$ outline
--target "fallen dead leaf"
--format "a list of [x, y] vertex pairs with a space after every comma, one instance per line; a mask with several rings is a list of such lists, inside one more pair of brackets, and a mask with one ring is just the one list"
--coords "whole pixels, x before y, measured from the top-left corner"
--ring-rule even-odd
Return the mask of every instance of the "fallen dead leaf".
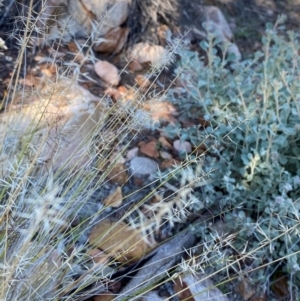
[[93, 301], [112, 301], [115, 297], [112, 293], [108, 292], [103, 293], [105, 292], [102, 293], [104, 294], [98, 295], [93, 297]]
[[140, 152], [152, 158], [157, 158], [159, 157], [159, 153], [157, 149], [157, 142], [153, 141], [150, 142], [141, 144], [140, 148]]
[[166, 159], [162, 161], [159, 165], [160, 169], [162, 169], [162, 170], [170, 168], [176, 166], [180, 165], [180, 161], [177, 160], [172, 158], [173, 159]]
[[[153, 256], [148, 260], [146, 264], [139, 269], [135, 276], [130, 279], [129, 283], [123, 287], [119, 294], [114, 301], [119, 301], [124, 300], [124, 296], [128, 301], [132, 295], [137, 298], [137, 296], [142, 295], [144, 291], [150, 287], [158, 286], [159, 282], [165, 283], [166, 271], [168, 270], [181, 260], [182, 256], [195, 242], [195, 237], [193, 232], [188, 228], [158, 246], [153, 252]], [[200, 220], [207, 218], [202, 216], [201, 218], [194, 221], [195, 224], [199, 224]]]
[[166, 44], [167, 33], [170, 29], [167, 25], [163, 24], [160, 24], [159, 28], [158, 29], [158, 34], [159, 42], [161, 43], [158, 43], [164, 47], [166, 46]]
[[162, 301], [166, 300], [164, 298], [159, 296], [158, 293], [159, 292], [154, 291], [150, 291], [152, 292], [149, 292], [142, 296], [143, 297], [139, 300], [142, 301]]
[[92, 258], [95, 263], [100, 263], [105, 264], [109, 262], [109, 256], [102, 251], [98, 249], [93, 249], [88, 251], [88, 255]]
[[52, 57], [57, 59], [60, 58], [64, 57], [66, 54], [65, 52], [59, 51], [50, 47], [50, 48], [47, 49], [48, 52]]
[[145, 185], [145, 180], [139, 177], [137, 177], [133, 176], [133, 184], [136, 186], [141, 187]]
[[89, 238], [89, 242], [94, 246], [102, 250], [106, 253], [113, 257], [117, 260], [124, 263], [141, 260], [140, 259], [151, 249], [145, 241], [144, 241], [142, 232], [136, 229], [132, 228], [124, 222], [119, 222], [115, 223], [108, 219], [104, 219], [95, 226], [92, 230]]
[[118, 91], [121, 93], [122, 97], [122, 101], [129, 102], [127, 101], [135, 102], [138, 98], [138, 91], [137, 91], [133, 88], [129, 89], [125, 88], [127, 87], [122, 86], [118, 87]]
[[199, 156], [206, 152], [207, 150], [207, 145], [206, 147], [205, 143], [201, 143], [200, 145], [195, 148], [194, 153], [195, 155]]
[[203, 118], [198, 118], [199, 123], [203, 126], [202, 127], [206, 128], [206, 127], [210, 126], [211, 123], [210, 122]]
[[29, 87], [33, 87], [37, 86], [38, 80], [39, 79], [30, 74], [26, 74], [25, 78], [23, 78], [19, 79], [19, 83], [20, 85], [24, 85]]
[[151, 83], [151, 81], [143, 75], [140, 74], [135, 77], [135, 80], [137, 84], [143, 91], [150, 87]]
[[143, 66], [140, 63], [133, 59], [129, 64], [129, 68], [130, 70], [135, 72], [143, 70]]
[[98, 52], [105, 52], [117, 54], [121, 51], [127, 39], [129, 31], [129, 29], [127, 28], [119, 27], [119, 26], [112, 29], [108, 32], [105, 34], [104, 38], [100, 39], [102, 40], [94, 46], [94, 50]]
[[176, 279], [175, 282], [174, 289], [179, 300], [191, 301], [195, 301], [195, 300], [192, 295], [185, 282], [181, 281], [178, 279]]
[[242, 297], [245, 301], [249, 300], [252, 296], [254, 296], [255, 293], [255, 291], [256, 293], [254, 284], [249, 281], [248, 279], [244, 278], [242, 278], [238, 285], [238, 290]]
[[114, 208], [120, 207], [122, 205], [123, 201], [122, 202], [123, 197], [121, 187], [118, 186], [115, 191], [110, 194], [103, 202], [105, 206], [110, 206]]
[[275, 293], [275, 294], [281, 298], [282, 298], [286, 297], [290, 295], [289, 290], [288, 280], [288, 276], [282, 272], [281, 271], [277, 271], [274, 275], [274, 282], [271, 288]]
[[171, 144], [165, 137], [161, 136], [158, 140], [164, 148], [168, 149], [172, 149], [173, 147]]
[[210, 279], [207, 279], [206, 275], [200, 273], [196, 276], [192, 274], [187, 274], [175, 280], [175, 286], [174, 288], [179, 300], [190, 301], [201, 301], [205, 300], [216, 301], [229, 301], [229, 299], [224, 295], [222, 293], [217, 287], [215, 287]]
[[58, 66], [55, 64], [51, 64], [47, 63], [45, 64], [41, 64], [40, 67], [42, 73], [50, 78], [56, 75], [58, 70]]
[[77, 54], [80, 50], [75, 42], [69, 42], [67, 46], [70, 52]]
[[115, 103], [122, 99], [123, 95], [122, 97], [122, 94], [118, 91], [119, 90], [112, 87], [109, 87], [109, 88], [105, 90], [105, 94], [111, 97], [114, 103], [115, 101]]
[[120, 163], [117, 163], [111, 170], [108, 175], [108, 179], [113, 183], [120, 185], [124, 185], [128, 180], [128, 174], [125, 165]]
[[263, 294], [257, 294], [253, 296], [250, 300], [251, 301], [265, 301], [269, 300], [267, 298], [267, 294], [265, 293], [261, 293]]
[[173, 116], [177, 114], [176, 110], [173, 105], [166, 101], [157, 101], [153, 100], [142, 104], [142, 108], [150, 113], [153, 120], [159, 122], [157, 121], [163, 120], [169, 122], [173, 122], [176, 120]]

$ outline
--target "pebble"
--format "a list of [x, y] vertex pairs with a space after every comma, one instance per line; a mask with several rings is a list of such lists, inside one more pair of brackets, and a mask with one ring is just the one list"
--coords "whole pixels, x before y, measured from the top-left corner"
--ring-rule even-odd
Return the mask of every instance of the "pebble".
[[138, 157], [134, 157], [130, 162], [130, 168], [132, 172], [136, 175], [147, 175], [155, 173], [157, 170], [158, 169], [156, 161], [153, 160], [149, 158], [136, 156]]

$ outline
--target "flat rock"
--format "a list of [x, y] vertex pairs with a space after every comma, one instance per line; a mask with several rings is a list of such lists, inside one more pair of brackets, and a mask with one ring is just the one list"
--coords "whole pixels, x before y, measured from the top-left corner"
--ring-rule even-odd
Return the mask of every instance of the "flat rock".
[[187, 141], [182, 142], [179, 140], [175, 140], [173, 143], [174, 150], [175, 148], [178, 152], [182, 152], [191, 153], [192, 149], [192, 148], [191, 144]]
[[125, 22], [128, 17], [130, 0], [77, 0], [69, 1], [68, 7], [68, 11], [72, 17], [76, 19], [87, 31], [89, 35], [93, 29], [92, 24], [94, 18], [98, 23], [97, 30], [97, 34], [104, 35], [112, 29], [120, 25]]
[[233, 43], [232, 42], [233, 38], [233, 34], [231, 30], [229, 25], [220, 9], [214, 6], [206, 6], [204, 9], [205, 14], [208, 27], [207, 31], [213, 34], [224, 43], [229, 43], [229, 46], [227, 50], [228, 54], [234, 54], [235, 56], [235, 60], [238, 61], [241, 59], [241, 54], [237, 46]]
[[95, 64], [94, 69], [97, 75], [107, 83], [111, 85], [118, 85], [120, 81], [120, 78], [118, 70], [115, 66], [107, 61], [99, 61]]
[[137, 175], [147, 175], [155, 173], [157, 170], [158, 169], [156, 161], [153, 160], [149, 158], [136, 156], [138, 157], [134, 157], [130, 162], [130, 168], [133, 173]]
[[149, 63], [154, 66], [155, 66], [166, 63], [165, 60], [167, 52], [166, 52], [165, 48], [159, 45], [151, 45], [148, 43], [141, 43], [143, 42], [133, 45], [133, 46], [128, 52], [128, 57], [129, 61], [134, 60], [138, 62], [140, 64]]

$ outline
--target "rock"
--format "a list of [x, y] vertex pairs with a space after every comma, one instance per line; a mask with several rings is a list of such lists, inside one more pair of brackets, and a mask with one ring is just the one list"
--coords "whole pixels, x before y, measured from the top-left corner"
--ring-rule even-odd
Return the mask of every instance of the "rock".
[[165, 64], [169, 63], [165, 61], [167, 52], [164, 47], [157, 45], [151, 45], [148, 43], [142, 43], [142, 42], [134, 45], [127, 53], [128, 59], [129, 61], [134, 60], [135, 60], [140, 64], [149, 63], [153, 66], [156, 66], [161, 64]]
[[127, 40], [129, 29], [127, 28], [117, 27], [112, 29], [102, 38], [100, 38], [100, 42], [96, 43], [93, 48], [95, 51], [100, 52], [104, 52], [118, 54], [122, 49]]
[[[30, 261], [34, 268], [30, 268], [26, 269], [26, 276], [23, 281], [16, 283], [14, 289], [18, 289], [13, 296], [8, 297], [9, 300], [21, 300], [25, 298], [24, 300], [38, 300], [42, 297], [49, 300], [55, 300], [57, 293], [57, 288], [65, 279], [62, 275], [61, 271], [64, 267], [63, 261], [62, 257], [57, 249], [53, 249], [53, 246], [41, 246], [35, 242], [31, 242], [26, 246], [28, 252], [35, 252], [33, 258], [25, 253], [23, 255], [26, 260]], [[2, 284], [3, 282], [3, 278], [2, 273], [0, 277]], [[16, 268], [20, 266], [17, 264]]]
[[[37, 28], [38, 28], [38, 32], [42, 33], [42, 37], [38, 37], [36, 41], [37, 44], [39, 45], [43, 44], [45, 38], [48, 33], [47, 30], [47, 26], [48, 26], [50, 22], [48, 21], [50, 20], [54, 17], [55, 11], [55, 10], [59, 8], [61, 10], [62, 7], [64, 7], [64, 14], [67, 10], [67, 1], [65, 0], [47, 0], [42, 6], [40, 14], [36, 24]], [[55, 24], [51, 26], [56, 26], [56, 24]]]
[[159, 153], [157, 149], [157, 142], [153, 141], [147, 143], [143, 143], [140, 147], [140, 152], [148, 156], [149, 157], [153, 158], [157, 158], [159, 157]]
[[72, 41], [74, 37], [79, 38], [87, 38], [89, 34], [92, 30], [91, 20], [89, 19], [82, 25], [75, 15], [81, 16], [84, 14], [80, 13], [85, 10], [81, 2], [77, 0], [73, 1], [69, 1], [69, 7], [67, 6], [66, 1], [61, 1], [65, 3], [57, 4], [50, 4], [56, 1], [47, 0], [45, 4], [46, 9], [44, 11], [46, 17], [43, 18], [44, 20], [40, 30], [44, 34], [40, 35], [40, 36], [38, 41], [39, 45], [46, 45], [49, 40], [61, 39], [63, 43]]
[[229, 25], [226, 20], [220, 9], [214, 6], [206, 6], [204, 9], [206, 19], [207, 27], [208, 32], [212, 33], [216, 38], [220, 40], [224, 43], [226, 43], [226, 42], [230, 44], [227, 50], [228, 54], [234, 54], [236, 59], [235, 60], [235, 61], [239, 61], [241, 59], [241, 55], [239, 50], [237, 46], [233, 43], [232, 42], [233, 38], [233, 34], [231, 30]]
[[130, 263], [135, 262], [141, 259], [150, 249], [146, 242], [144, 241], [142, 231], [132, 228], [123, 221], [114, 222], [109, 219], [104, 219], [97, 224], [92, 230], [89, 239], [89, 243], [95, 247], [102, 250], [107, 254], [113, 257], [118, 261], [125, 263], [130, 261]]
[[233, 54], [235, 57], [234, 61], [238, 61], [241, 60], [241, 54], [236, 44], [231, 43], [228, 47], [227, 49], [227, 53], [229, 54]]
[[[51, 130], [45, 129], [36, 133], [33, 138], [32, 143], [37, 145], [46, 137], [47, 137], [46, 141], [37, 161], [41, 163], [46, 161], [48, 165], [52, 162], [52, 168], [57, 169], [63, 166], [66, 168], [80, 168], [86, 166], [91, 163], [91, 155], [89, 149], [86, 147], [87, 139], [97, 128], [97, 124], [105, 112], [102, 106], [92, 105], [91, 103], [89, 110], [81, 111], [74, 107], [74, 111], [78, 110], [77, 114], [72, 118], [61, 128], [51, 128]], [[68, 139], [63, 140], [61, 137], [68, 137]]]
[[112, 162], [116, 163], [120, 163], [123, 164], [127, 161], [126, 160], [121, 154], [121, 150], [117, 150], [116, 152], [112, 153], [110, 157], [109, 158], [109, 162], [114, 163]]
[[107, 83], [110, 85], [118, 85], [120, 81], [120, 78], [118, 70], [115, 66], [110, 63], [106, 61], [99, 61], [95, 64], [94, 69], [97, 75]]
[[[108, 32], [124, 23], [128, 17], [131, 0], [74, 0], [70, 1], [66, 0], [47, 0], [37, 24], [39, 31], [44, 33], [47, 35], [38, 39], [38, 43], [42, 44], [44, 39], [54, 39], [63, 35], [64, 40], [74, 37], [87, 37], [93, 34], [96, 39], [107, 34]], [[121, 41], [120, 39], [117, 48], [121, 47]], [[50, 30], [47, 33], [47, 28], [49, 26]], [[49, 24], [49, 20], [54, 24]], [[59, 29], [64, 27], [64, 30]]]
[[208, 31], [216, 35], [216, 37], [221, 38], [224, 40], [224, 37], [227, 41], [231, 41], [233, 38], [233, 34], [228, 23], [227, 22], [223, 14], [220, 9], [214, 6], [205, 6], [204, 9], [205, 15], [207, 22], [208, 27]]
[[[105, 120], [107, 113], [107, 104], [99, 98], [95, 96], [72, 80], [61, 79], [55, 83], [46, 82], [44, 86], [37, 87], [37, 97], [33, 96], [29, 97], [27, 103], [24, 101], [22, 108], [17, 108], [11, 107], [8, 113], [0, 115], [0, 144], [4, 145], [8, 144], [14, 150], [9, 152], [7, 160], [0, 163], [0, 171], [3, 175], [9, 172], [9, 165], [13, 163], [16, 159], [18, 154], [18, 146], [25, 137], [30, 138], [31, 147], [29, 152], [24, 157], [24, 165], [27, 158], [31, 163], [33, 159], [41, 169], [41, 173], [48, 172], [50, 167], [53, 171], [59, 168], [76, 168], [86, 167], [94, 159], [91, 159], [91, 151], [85, 142], [94, 130]], [[15, 141], [16, 145], [12, 146], [12, 141]], [[6, 133], [10, 133], [9, 137]]]
[[157, 170], [158, 169], [157, 164], [154, 160], [144, 157], [142, 157], [136, 156], [138, 157], [134, 157], [130, 162], [130, 168], [133, 174], [138, 175], [147, 175], [154, 174]]
[[[109, 32], [112, 29], [117, 27], [126, 21], [129, 11], [129, 3], [132, 1], [126, 0], [79, 0], [73, 0], [68, 2], [68, 12], [81, 26], [87, 35], [90, 35], [93, 31], [99, 36], [103, 36]], [[97, 25], [92, 25], [93, 21], [97, 21]]]
[[134, 147], [136, 148], [133, 148], [129, 150], [128, 151], [126, 157], [129, 161], [130, 160], [137, 156], [139, 152], [139, 148], [138, 147]]
[[5, 44], [4, 40], [0, 37], [0, 49], [7, 50], [8, 49], [6, 45]]
[[182, 142], [179, 140], [175, 140], [173, 143], [174, 150], [175, 148], [178, 152], [182, 152], [191, 153], [192, 149], [192, 148], [191, 144], [187, 141]]
[[160, 151], [159, 153], [161, 158], [166, 159], [172, 159], [172, 155], [169, 153], [164, 151]]

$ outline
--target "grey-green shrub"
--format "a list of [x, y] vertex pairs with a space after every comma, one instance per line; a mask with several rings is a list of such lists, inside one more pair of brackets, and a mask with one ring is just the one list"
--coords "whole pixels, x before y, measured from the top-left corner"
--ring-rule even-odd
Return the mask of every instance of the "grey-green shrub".
[[[211, 174], [211, 181], [202, 188], [202, 192], [198, 193], [199, 201], [207, 208], [213, 209], [215, 214], [223, 214], [232, 231], [239, 231], [233, 245], [242, 255], [247, 254], [251, 257], [251, 270], [265, 264], [272, 267], [271, 272], [281, 263], [281, 271], [288, 273], [290, 282], [300, 286], [300, 280], [300, 117], [300, 81], [299, 34], [288, 31], [281, 25], [283, 18], [279, 18], [274, 26], [268, 24], [263, 42], [263, 49], [255, 53], [252, 59], [245, 60], [237, 64], [231, 64], [231, 59], [224, 54], [221, 58], [217, 56], [216, 43], [212, 38], [207, 42], [202, 42], [200, 46], [205, 50], [208, 56], [208, 64], [204, 65], [204, 60], [196, 54], [185, 49], [180, 50], [181, 61], [177, 69], [177, 74], [185, 85], [180, 96], [177, 91], [170, 91], [170, 97], [179, 107], [180, 112], [190, 118], [196, 118], [202, 115], [211, 125], [205, 128], [197, 125], [183, 129], [179, 124], [164, 129], [171, 136], [178, 136], [183, 140], [189, 140], [196, 146], [205, 141], [209, 149], [205, 157], [204, 169]], [[271, 274], [257, 273], [262, 276], [261, 280], [266, 282]], [[202, 228], [204, 235], [208, 231]]]

